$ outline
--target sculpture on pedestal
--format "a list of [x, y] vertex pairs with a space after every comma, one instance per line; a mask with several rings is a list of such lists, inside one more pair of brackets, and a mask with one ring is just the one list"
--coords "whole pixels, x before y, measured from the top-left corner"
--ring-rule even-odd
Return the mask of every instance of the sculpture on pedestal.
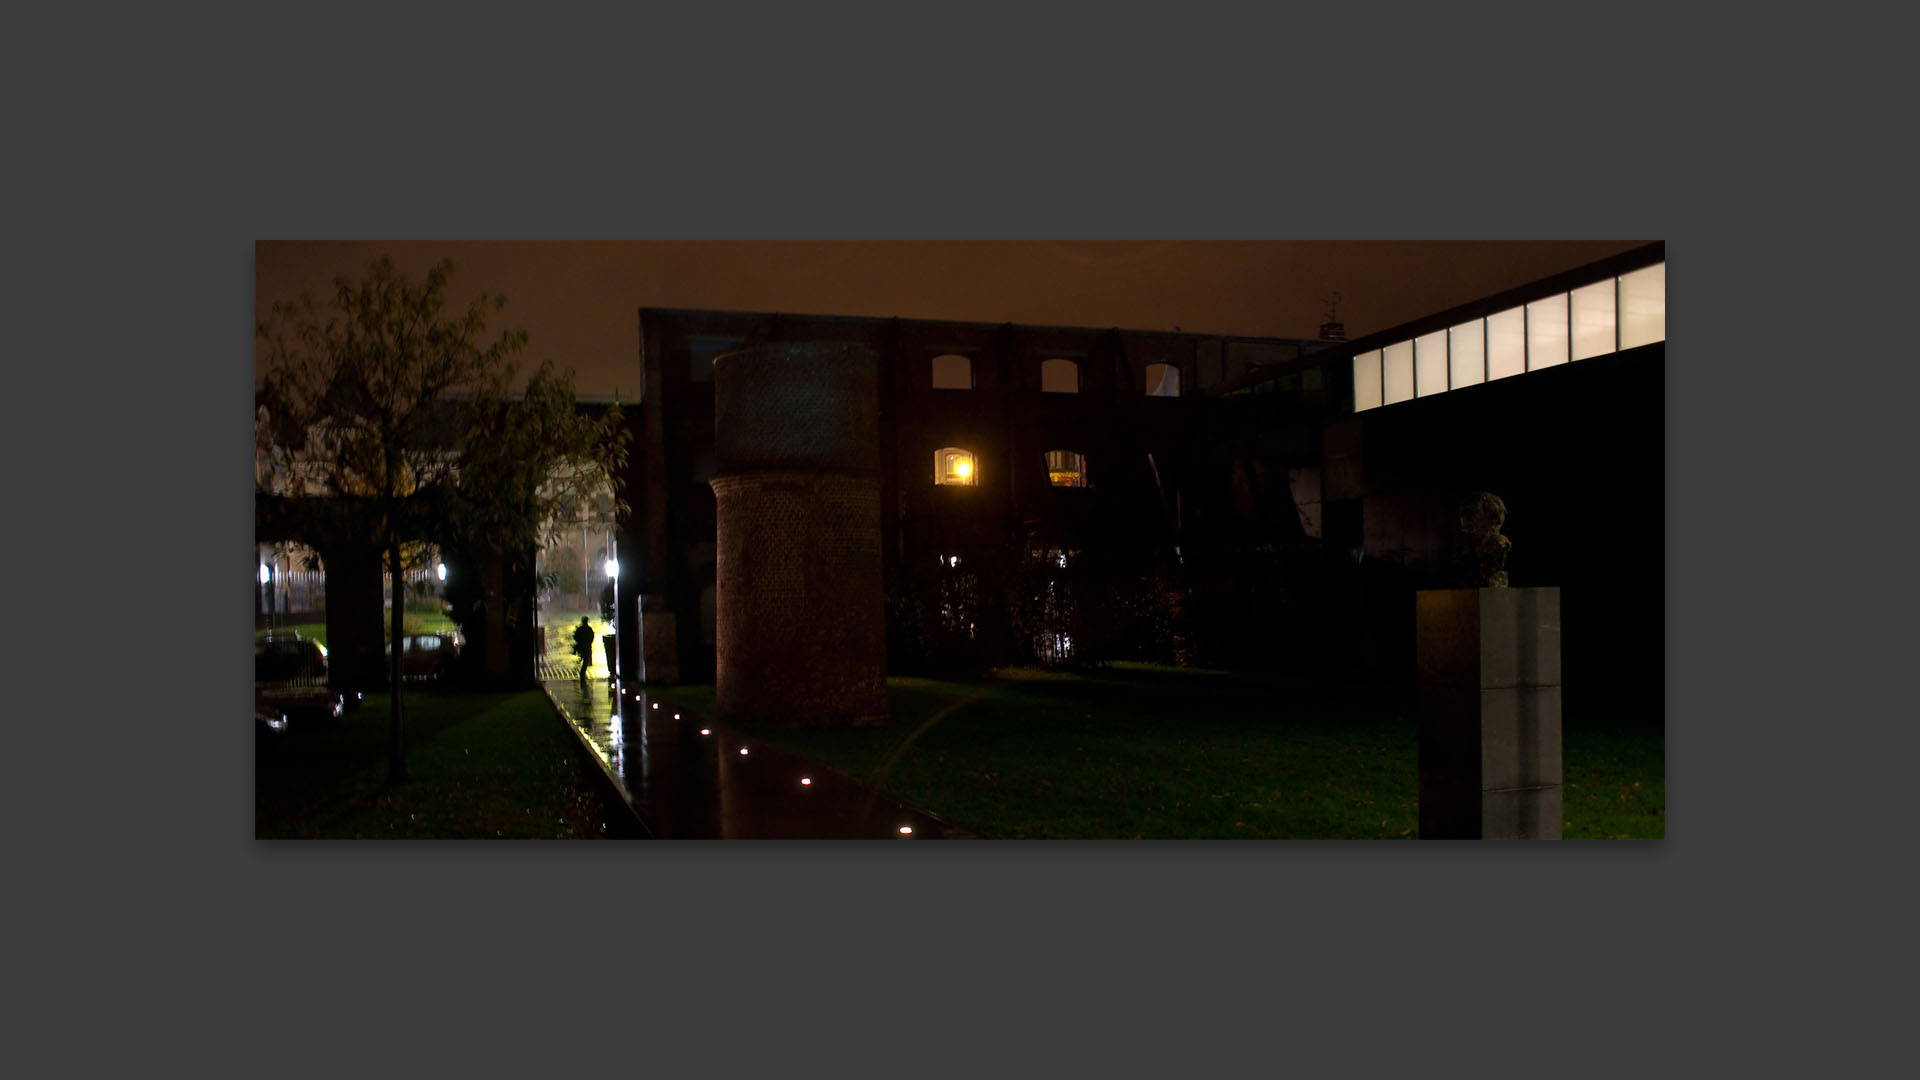
[[1459, 507], [1459, 531], [1456, 540], [1458, 578], [1460, 586], [1478, 588], [1504, 588], [1509, 585], [1505, 567], [1512, 542], [1500, 532], [1506, 518], [1506, 507], [1499, 497], [1487, 492], [1476, 492], [1466, 497]]

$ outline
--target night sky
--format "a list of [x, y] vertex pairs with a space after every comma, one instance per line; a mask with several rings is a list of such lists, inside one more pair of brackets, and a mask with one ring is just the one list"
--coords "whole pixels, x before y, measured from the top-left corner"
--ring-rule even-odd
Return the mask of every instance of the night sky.
[[270, 303], [307, 292], [324, 301], [336, 275], [358, 276], [383, 253], [414, 278], [441, 256], [455, 259], [454, 299], [484, 290], [505, 295], [509, 305], [493, 326], [523, 328], [531, 334], [525, 362], [547, 358], [575, 371], [580, 394], [633, 396], [638, 388], [638, 308], [670, 307], [1162, 330], [1281, 337], [1317, 337], [1327, 295], [1342, 293], [1339, 317], [1352, 339], [1642, 245], [1634, 240], [1571, 242], [781, 242], [777, 243], [629, 242], [457, 243], [259, 242], [256, 247], [256, 312], [263, 318]]

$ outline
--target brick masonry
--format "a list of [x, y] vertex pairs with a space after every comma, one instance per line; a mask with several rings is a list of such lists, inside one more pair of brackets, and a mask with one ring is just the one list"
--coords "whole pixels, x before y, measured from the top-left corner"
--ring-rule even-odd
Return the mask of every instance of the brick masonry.
[[877, 356], [858, 347], [810, 343], [762, 346], [724, 355], [715, 364], [716, 610], [716, 710], [722, 720], [759, 719], [801, 726], [887, 721], [878, 439]]

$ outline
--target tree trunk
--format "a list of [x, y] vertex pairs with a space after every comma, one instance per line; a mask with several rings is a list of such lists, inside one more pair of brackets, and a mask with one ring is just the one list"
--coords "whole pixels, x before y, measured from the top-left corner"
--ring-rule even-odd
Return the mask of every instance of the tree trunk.
[[509, 645], [506, 618], [505, 576], [504, 555], [496, 551], [489, 554], [482, 571], [485, 625], [483, 642], [484, 652], [484, 669], [489, 683], [504, 679], [509, 671]]
[[405, 584], [402, 575], [400, 544], [397, 533], [390, 535], [388, 559], [392, 582], [391, 651], [389, 665], [391, 724], [390, 785], [403, 783], [407, 780], [404, 751], [403, 679], [402, 672], [404, 636], [403, 617]]

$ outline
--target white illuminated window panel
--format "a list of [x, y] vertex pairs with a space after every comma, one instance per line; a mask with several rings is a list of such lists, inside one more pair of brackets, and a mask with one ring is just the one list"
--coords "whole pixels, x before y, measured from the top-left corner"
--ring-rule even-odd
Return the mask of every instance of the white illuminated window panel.
[[1525, 317], [1523, 308], [1513, 308], [1487, 318], [1487, 376], [1489, 380], [1519, 374], [1526, 370], [1525, 357]]
[[1353, 360], [1353, 371], [1355, 411], [1379, 407], [1382, 403], [1381, 354], [1378, 350], [1355, 356]]
[[1568, 300], [1566, 294], [1562, 294], [1526, 304], [1528, 345], [1527, 370], [1535, 370], [1568, 362]]
[[1619, 280], [1620, 300], [1619, 348], [1626, 349], [1665, 340], [1665, 267], [1663, 263], [1621, 276]]
[[1570, 293], [1572, 335], [1571, 359], [1576, 361], [1613, 352], [1615, 348], [1616, 321], [1615, 316], [1615, 282], [1611, 279], [1574, 290]]
[[1384, 366], [1383, 401], [1388, 404], [1409, 400], [1414, 396], [1413, 359], [1413, 342], [1405, 341], [1387, 347], [1383, 350]]
[[1424, 397], [1443, 392], [1449, 388], [1448, 377], [1448, 355], [1447, 332], [1443, 330], [1416, 338], [1414, 342], [1416, 396]]
[[1456, 388], [1485, 382], [1486, 353], [1484, 320], [1475, 321], [1450, 328], [1450, 385]]

